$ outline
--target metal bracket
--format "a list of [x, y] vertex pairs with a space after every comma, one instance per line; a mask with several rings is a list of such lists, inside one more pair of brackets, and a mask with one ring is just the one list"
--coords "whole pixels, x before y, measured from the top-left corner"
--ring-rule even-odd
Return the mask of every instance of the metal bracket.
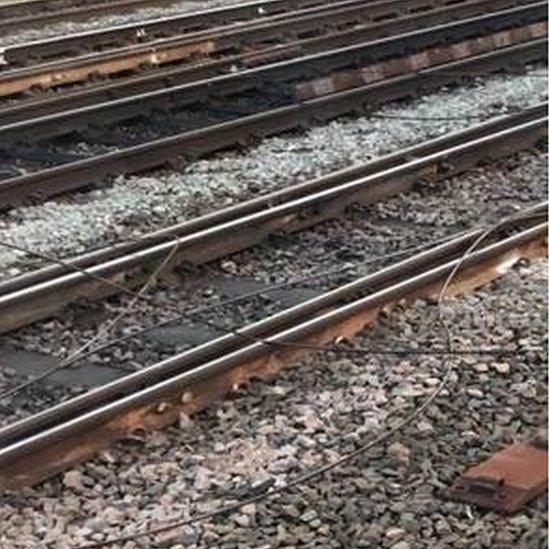
[[498, 452], [486, 461], [467, 470], [448, 491], [446, 495], [449, 499], [466, 503], [508, 514], [515, 512], [528, 502], [542, 494], [547, 490], [547, 468], [548, 456], [547, 449], [537, 447], [531, 444], [513, 444]]

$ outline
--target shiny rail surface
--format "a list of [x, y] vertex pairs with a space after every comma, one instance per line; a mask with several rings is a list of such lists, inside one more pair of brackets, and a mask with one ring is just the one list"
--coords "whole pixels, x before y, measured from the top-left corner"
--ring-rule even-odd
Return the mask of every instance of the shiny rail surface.
[[[138, 287], [150, 274], [150, 266], [155, 265], [177, 244], [177, 250], [170, 262], [170, 269], [184, 263], [199, 265], [256, 244], [275, 232], [299, 230], [344, 213], [345, 208], [355, 203], [368, 204], [409, 190], [414, 183], [427, 173], [431, 177], [443, 177], [469, 169], [483, 159], [504, 157], [518, 150], [534, 147], [547, 136], [547, 104], [542, 104], [518, 114], [503, 116], [458, 132], [417, 145], [355, 168], [345, 170], [215, 212], [164, 230], [144, 236], [140, 242], [120, 244], [69, 260], [72, 266], [111, 281], [123, 280], [128, 288]], [[0, 333], [4, 333], [63, 312], [63, 308], [81, 298], [92, 299], [119, 292], [115, 287], [108, 287], [85, 274], [66, 267], [56, 266], [43, 269], [0, 283]]]
[[[358, 71], [352, 87], [339, 90], [332, 84], [330, 94], [310, 97], [312, 87], [306, 86], [295, 90], [310, 96], [288, 105], [241, 117], [225, 122], [151, 141], [109, 153], [68, 163], [0, 181], [0, 202], [5, 208], [31, 201], [38, 201], [101, 181], [106, 177], [124, 173], [134, 173], [175, 161], [191, 161], [203, 155], [247, 141], [251, 138], [261, 138], [298, 127], [303, 128], [351, 112], [365, 111], [370, 112], [384, 102], [416, 96], [418, 92], [426, 93], [445, 85], [463, 80], [468, 72], [492, 72], [547, 57], [547, 38], [543, 37], [458, 60], [429, 67], [418, 63], [432, 62], [427, 55], [406, 57], [401, 64], [389, 63], [375, 71]], [[31, 131], [38, 134], [37, 125], [43, 124], [40, 128], [57, 130], [61, 119], [71, 126], [83, 112], [56, 115], [38, 123]], [[120, 100], [93, 108], [100, 116], [94, 114], [99, 124], [104, 124], [107, 108], [118, 117], [127, 116]], [[198, 83], [179, 90], [179, 97], [188, 99], [202, 97], [210, 86], [205, 83]], [[227, 90], [237, 91], [245, 81], [227, 76], [216, 79], [219, 89], [225, 80]], [[247, 70], [247, 82], [243, 85], [258, 86], [258, 79], [253, 77], [256, 73]], [[288, 67], [284, 64], [273, 67], [272, 74], [279, 70], [283, 76]], [[349, 57], [338, 52], [336, 58], [348, 61]], [[491, 39], [483, 42], [488, 49], [493, 47]], [[6, 155], [12, 142], [8, 139], [4, 149]], [[539, 31], [546, 34], [546, 22]], [[17, 158], [17, 142], [12, 153]], [[0, 128], [0, 141], [6, 138]], [[154, 101], [149, 97], [150, 102], [144, 101], [145, 107]], [[164, 92], [158, 92], [158, 97], [165, 97]], [[350, 79], [344, 79], [343, 84], [347, 86]], [[326, 90], [328, 86], [322, 85], [319, 90]], [[441, 59], [434, 57], [435, 63]]]
[[77, 463], [92, 457], [109, 444], [132, 433], [135, 429], [158, 429], [175, 422], [181, 413], [192, 414], [253, 378], [271, 376], [309, 351], [306, 345], [321, 346], [343, 337], [349, 339], [374, 321], [381, 308], [387, 309], [406, 298], [436, 295], [447, 277], [458, 269], [449, 293], [459, 293], [499, 276], [514, 263], [524, 257], [540, 257], [547, 253], [547, 202], [508, 220], [502, 220], [498, 229], [471, 253], [468, 248], [484, 233], [484, 229], [472, 230], [451, 240], [255, 323], [136, 372], [0, 429], [0, 487], [12, 489], [35, 484]]

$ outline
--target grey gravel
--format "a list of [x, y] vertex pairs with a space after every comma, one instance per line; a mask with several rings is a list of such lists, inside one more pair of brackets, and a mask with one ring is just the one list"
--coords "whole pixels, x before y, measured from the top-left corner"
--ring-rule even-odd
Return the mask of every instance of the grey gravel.
[[[522, 153], [484, 166], [470, 172], [436, 183], [424, 182], [412, 191], [384, 202], [350, 210], [346, 216], [295, 234], [273, 238], [261, 245], [221, 260], [196, 271], [182, 271], [182, 284], [172, 287], [160, 287], [148, 292], [154, 303], [141, 302], [123, 319], [116, 332], [120, 337], [133, 332], [140, 326], [145, 327], [174, 318], [174, 312], [163, 304], [176, 303], [183, 312], [236, 295], [344, 265], [358, 266], [337, 276], [302, 283], [296, 288], [262, 296], [244, 303], [207, 314], [206, 320], [227, 329], [249, 322], [311, 297], [326, 288], [352, 280], [362, 273], [375, 268], [376, 264], [360, 267], [361, 262], [438, 239], [475, 226], [492, 223], [521, 206], [525, 207], [547, 198], [547, 163], [544, 154]], [[196, 322], [191, 324], [188, 320], [157, 328], [135, 339], [114, 345], [81, 363], [82, 380], [93, 385], [103, 379], [105, 370], [118, 376], [169, 357], [174, 353], [218, 336], [222, 333]], [[99, 326], [128, 306], [130, 297], [118, 296], [107, 301], [93, 304], [80, 303], [71, 307], [59, 318], [39, 323], [0, 339], [0, 352], [3, 346], [61, 358], [95, 335]], [[56, 400], [81, 392], [85, 386], [73, 385], [79, 375], [77, 370], [73, 375], [50, 380], [33, 391], [33, 399], [20, 396], [12, 415], [0, 416], [0, 424], [18, 417], [24, 417]], [[22, 377], [15, 371], [3, 371], [5, 389]], [[404, 386], [398, 389], [403, 398], [417, 393], [414, 387]], [[476, 365], [478, 373], [489, 372], [486, 364]], [[21, 367], [24, 372], [34, 356], [29, 356]], [[396, 260], [390, 257], [376, 266]], [[280, 466], [291, 468], [291, 461]], [[506, 367], [496, 366], [504, 372]]]
[[[0, 217], [0, 231], [4, 239], [44, 254], [60, 257], [76, 254], [129, 237], [134, 238], [149, 231], [180, 222], [206, 212], [350, 165], [356, 165], [401, 147], [472, 125], [475, 120], [419, 121], [359, 118], [343, 118], [300, 134], [270, 138], [243, 154], [231, 152], [193, 163], [181, 172], [157, 170], [147, 177], [119, 177], [111, 187], [77, 195], [70, 199], [55, 200], [39, 206], [14, 209]], [[473, 86], [441, 91], [422, 98], [406, 106], [391, 106], [380, 111], [385, 114], [408, 116], [486, 116], [499, 114], [540, 102], [547, 97], [545, 81], [540, 78], [526, 78], [518, 76], [502, 76], [478, 80]], [[14, 251], [0, 248], [0, 279], [9, 278], [29, 268], [43, 263]]]
[[[442, 379], [446, 362], [437, 356], [348, 356], [326, 353], [310, 357], [268, 383], [254, 383], [196, 417], [181, 416], [179, 425], [163, 431], [129, 438], [103, 452], [98, 458], [29, 490], [0, 494], [0, 546], [64, 548], [211, 510], [232, 498], [260, 492], [352, 451], [420, 403]], [[263, 547], [406, 548], [515, 546], [520, 548], [545, 547], [547, 504], [543, 497], [513, 517], [505, 518], [439, 499], [439, 495], [463, 469], [513, 441], [529, 438], [541, 422], [546, 406], [546, 352], [528, 351], [503, 359], [462, 355], [455, 357], [451, 383], [425, 417], [385, 446], [322, 479], [266, 503], [244, 508], [233, 516], [130, 543], [121, 547]], [[370, 207], [352, 209], [345, 218], [275, 240], [209, 265], [208, 276], [267, 283], [363, 260], [485, 222], [547, 196], [547, 163], [543, 154], [523, 153], [433, 185], [425, 182], [410, 193]], [[503, 278], [470, 295], [449, 301], [444, 310], [461, 347], [473, 349], [491, 345], [523, 350], [547, 345], [547, 262], [520, 263]], [[255, 168], [249, 181], [272, 181], [273, 188], [329, 169], [360, 160], [365, 149], [373, 156], [421, 138], [395, 124], [395, 137], [384, 139], [379, 122], [363, 120], [341, 120], [296, 138], [267, 140], [247, 158], [231, 153], [198, 164], [214, 179], [214, 168], [234, 162], [234, 181]], [[100, 304], [82, 304], [69, 310], [62, 318], [42, 323], [2, 339], [16, 346], [61, 356], [96, 332], [98, 324], [113, 316], [128, 300], [117, 297]], [[434, 303], [421, 301], [409, 309], [398, 308], [356, 339], [360, 347], [429, 347], [443, 344]], [[486, 96], [485, 109], [494, 104], [488, 94], [508, 89], [506, 106], [532, 101], [518, 79], [495, 79], [473, 90], [447, 92], [438, 111]], [[97, 364], [116, 364], [135, 369], [173, 354], [174, 349], [157, 341], [118, 346], [99, 356]], [[193, 286], [192, 278], [179, 288], [157, 288], [152, 295], [159, 301], [177, 300], [184, 308], [217, 300], [224, 294], [198, 272], [202, 285]], [[216, 322], [237, 325], [281, 308], [282, 300], [265, 299], [207, 316]], [[170, 316], [165, 310], [141, 303], [122, 326], [121, 333]], [[35, 404], [42, 407], [71, 393], [67, 390], [49, 391]], [[50, 205], [11, 212], [2, 222], [35, 212], [47, 212]], [[96, 239], [80, 234], [70, 245], [84, 248]], [[143, 230], [154, 223], [145, 215], [130, 230]], [[431, 113], [435, 105], [421, 101], [413, 107]], [[0, 370], [0, 382], [10, 381], [16, 373]], [[311, 143], [317, 143], [311, 151], [298, 150], [298, 142]], [[54, 242], [26, 234], [54, 250]], [[300, 288], [318, 291], [325, 281]], [[14, 414], [20, 418], [29, 412], [22, 407]], [[261, 172], [260, 149], [267, 159]], [[40, 225], [43, 234], [55, 225]], [[280, 149], [261, 149], [278, 142]], [[283, 151], [294, 143], [294, 154]]]
[[[73, 547], [87, 540], [99, 541], [216, 508], [230, 498], [252, 493], [253, 487], [270, 480], [276, 485], [312, 468], [333, 461], [386, 429], [395, 419], [408, 413], [433, 391], [430, 380], [442, 378], [447, 362], [437, 356], [343, 356], [332, 352], [311, 356], [269, 383], [253, 383], [232, 398], [197, 416], [185, 431], [175, 427], [114, 446], [98, 458], [22, 494], [3, 494], [0, 506], [1, 542], [7, 547], [37, 547], [49, 542], [55, 548]], [[428, 433], [415, 424], [383, 446], [324, 477], [269, 501], [247, 506], [234, 515], [119, 546], [124, 547], [243, 547], [409, 548], [514, 546], [524, 548], [546, 546], [546, 498], [540, 498], [511, 518], [440, 499], [440, 494], [464, 468], [485, 458], [512, 441], [529, 439], [546, 406], [546, 353], [531, 352], [509, 357], [510, 376], [502, 376], [492, 368], [480, 375], [472, 366], [480, 360], [491, 365], [492, 357], [454, 356], [451, 383], [421, 421], [434, 426]], [[515, 349], [539, 346], [547, 337], [547, 261], [519, 264], [502, 278], [469, 295], [448, 301], [443, 309], [452, 323], [452, 332], [462, 348], [505, 345]], [[398, 308], [357, 339], [357, 346], [409, 346], [411, 332], [417, 345], [429, 348], [445, 341], [437, 323], [437, 306], [422, 300], [409, 309]], [[405, 384], [415, 387], [416, 392], [403, 397], [397, 390]], [[471, 398], [467, 391], [483, 386], [482, 396]], [[525, 396], [521, 390], [526, 382], [535, 388]], [[407, 461], [400, 459], [406, 447]]]

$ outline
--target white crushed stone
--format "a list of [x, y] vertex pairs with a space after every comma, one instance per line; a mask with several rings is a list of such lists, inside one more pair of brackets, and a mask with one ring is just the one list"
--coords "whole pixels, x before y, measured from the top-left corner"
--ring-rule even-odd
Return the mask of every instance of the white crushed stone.
[[[297, 135], [268, 138], [244, 154], [230, 152], [193, 163], [181, 172], [157, 170], [154, 176], [120, 176], [111, 187], [79, 194], [77, 199], [54, 200], [38, 206], [14, 209], [0, 217], [0, 233], [2, 239], [41, 253], [58, 257], [69, 256], [128, 237], [132, 237], [194, 217], [201, 213], [261, 194], [344, 167], [358, 164], [408, 145], [474, 125], [477, 121], [469, 119], [441, 121], [424, 121], [397, 119], [374, 119], [361, 117], [340, 119]], [[405, 106], [389, 106], [380, 111], [386, 114], [408, 117], [485, 116], [500, 114], [535, 104], [547, 98], [546, 79], [515, 76], [498, 76], [476, 81], [474, 85], [441, 91], [421, 98]], [[0, 252], [0, 279], [13, 276], [37, 262], [4, 247]], [[539, 72], [540, 66], [531, 70]]]

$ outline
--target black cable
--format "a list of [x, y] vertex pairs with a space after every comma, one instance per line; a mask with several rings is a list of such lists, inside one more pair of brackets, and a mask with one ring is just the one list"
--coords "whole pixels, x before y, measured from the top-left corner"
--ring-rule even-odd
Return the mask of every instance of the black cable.
[[469, 255], [493, 232], [510, 220], [520, 218], [520, 216], [512, 215], [485, 230], [465, 251], [458, 262], [445, 280], [438, 295], [437, 305], [439, 313], [438, 320], [445, 335], [447, 351], [445, 360], [442, 365], [445, 372], [440, 382], [432, 393], [411, 413], [406, 416], [373, 440], [363, 445], [339, 459], [297, 477], [293, 480], [272, 489], [211, 511], [202, 513], [188, 519], [173, 522], [166, 525], [127, 535], [113, 537], [102, 542], [78, 545], [77, 549], [94, 549], [124, 543], [138, 538], [147, 537], [217, 517], [223, 517], [236, 511], [247, 505], [266, 499], [285, 492], [294, 487], [306, 483], [312, 479], [323, 475], [365, 453], [373, 447], [385, 442], [394, 434], [402, 430], [423, 413], [432, 404], [449, 382], [453, 369], [453, 363], [448, 358], [454, 354], [452, 334], [442, 312], [442, 302], [448, 288]]
[[[373, 258], [360, 263], [346, 266], [303, 277], [296, 280], [273, 285], [211, 305], [195, 309], [185, 313], [180, 313], [178, 304], [170, 303], [169, 307], [179, 313], [177, 317], [153, 325], [131, 334], [110, 341], [97, 348], [91, 350], [84, 354], [76, 351], [71, 355], [78, 355], [68, 360], [63, 358], [60, 363], [45, 371], [41, 374], [14, 387], [0, 393], [0, 400], [7, 398], [49, 377], [55, 373], [76, 363], [104, 349], [123, 341], [134, 338], [158, 327], [184, 318], [193, 319], [195, 315], [215, 310], [244, 301], [250, 298], [305, 282], [338, 274], [355, 269], [359, 266], [363, 266], [390, 258], [400, 256], [410, 252], [428, 248], [457, 236], [453, 235], [418, 246], [412, 247]], [[62, 260], [55, 259], [22, 247], [0, 241], [0, 246], [11, 247], [24, 252], [44, 258], [80, 273], [108, 286], [113, 287], [135, 298], [136, 293], [121, 284], [91, 273], [87, 270], [70, 264]], [[143, 295], [139, 298], [148, 301], [152, 300]]]
[[[270, 342], [266, 339], [247, 335], [234, 328], [225, 328], [199, 317], [201, 313], [217, 309], [272, 291], [295, 284], [299, 281], [307, 281], [353, 269], [357, 266], [353, 265], [301, 278], [296, 281], [275, 285], [227, 300], [227, 301], [200, 308], [179, 315], [179, 318], [198, 319], [198, 322], [229, 335], [235, 335], [251, 342], [283, 346], [283, 344]], [[129, 334], [121, 339], [113, 340], [98, 349], [93, 349], [84, 354], [75, 351], [72, 355], [77, 355], [70, 360], [63, 359], [60, 363], [39, 375], [16, 386], [0, 393], [0, 400], [10, 397], [63, 369], [68, 367], [84, 358], [94, 354], [103, 348], [109, 347], [127, 338], [129, 339], [158, 326], [158, 324], [133, 334]], [[421, 250], [455, 237], [464, 233], [459, 233], [446, 238], [436, 240], [428, 244], [414, 247], [401, 251], [383, 255], [361, 263], [358, 265], [364, 265], [406, 253], [415, 250]], [[139, 294], [117, 283], [112, 283], [107, 279], [94, 275], [94, 279], [98, 280], [107, 285], [113, 285], [136, 298], [143, 299], [149, 302], [154, 302], [154, 298], [148, 298], [140, 290]], [[393, 353], [388, 350], [380, 351], [372, 349], [366, 351], [373, 355], [392, 354], [416, 354], [416, 350], [412, 349], [406, 350], [397, 350]], [[492, 354], [501, 356], [507, 352], [503, 349], [493, 349], [483, 353], [462, 350], [460, 354]], [[171, 302], [167, 307], [178, 312], [178, 305]], [[87, 270], [76, 268], [80, 272], [87, 274]], [[333, 347], [333, 352], [343, 352], [337, 348]], [[176, 319], [170, 319], [164, 323], [172, 322]], [[527, 348], [524, 352], [531, 352]], [[170, 254], [174, 253], [172, 247]], [[293, 344], [294, 348], [299, 344]], [[71, 267], [70, 263], [65, 266]], [[426, 352], [419, 354], [430, 354]]]

